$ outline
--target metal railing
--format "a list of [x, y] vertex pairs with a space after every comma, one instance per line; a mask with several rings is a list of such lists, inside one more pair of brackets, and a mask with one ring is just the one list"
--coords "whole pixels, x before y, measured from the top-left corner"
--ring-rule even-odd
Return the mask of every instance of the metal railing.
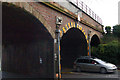
[[101, 24], [102, 24], [102, 19], [91, 10], [83, 1], [79, 0], [68, 0], [71, 2], [75, 5], [86, 13], [90, 16], [95, 20]]

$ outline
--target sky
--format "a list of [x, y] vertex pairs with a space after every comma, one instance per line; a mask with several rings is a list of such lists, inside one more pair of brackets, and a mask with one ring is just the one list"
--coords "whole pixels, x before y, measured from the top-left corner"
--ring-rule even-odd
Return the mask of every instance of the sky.
[[118, 24], [118, 3], [120, 0], [80, 0], [82, 1], [91, 8], [94, 12], [95, 13], [102, 19], [102, 24], [105, 26], [111, 26], [111, 27], [117, 24]]

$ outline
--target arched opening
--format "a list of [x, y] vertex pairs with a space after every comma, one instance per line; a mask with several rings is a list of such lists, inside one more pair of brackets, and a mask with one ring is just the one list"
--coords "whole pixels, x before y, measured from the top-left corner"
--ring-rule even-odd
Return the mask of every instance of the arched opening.
[[3, 3], [2, 10], [2, 26], [3, 24], [2, 33], [2, 49], [3, 47], [2, 56], [2, 71], [7, 72], [16, 73], [14, 74], [29, 75], [30, 77], [32, 76], [46, 78], [53, 77], [54, 70], [53, 63], [54, 59], [53, 55], [54, 51], [54, 40], [51, 35], [42, 23], [37, 19], [29, 13], [22, 9], [15, 6], [8, 5], [7, 3]]
[[87, 42], [85, 37], [81, 30], [80, 30], [77, 28], [73, 28], [69, 29], [65, 34], [64, 33], [61, 39], [61, 45], [60, 43], [61, 47], [61, 61], [62, 69], [65, 68], [73, 68], [73, 64], [76, 58], [80, 57], [81, 56], [86, 56], [87, 54]]
[[100, 43], [99, 37], [95, 34], [96, 35], [93, 35], [91, 39], [91, 44], [90, 42], [91, 46], [92, 47], [97, 47]]

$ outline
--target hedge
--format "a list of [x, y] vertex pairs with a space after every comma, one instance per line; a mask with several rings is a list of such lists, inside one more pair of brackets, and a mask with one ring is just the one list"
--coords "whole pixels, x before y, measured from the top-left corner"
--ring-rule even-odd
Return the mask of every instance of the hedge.
[[96, 47], [92, 47], [92, 56], [98, 57], [99, 58], [103, 60], [111, 63], [118, 64], [120, 65], [120, 43], [117, 41], [113, 41], [107, 44], [102, 44], [98, 45], [97, 49]]

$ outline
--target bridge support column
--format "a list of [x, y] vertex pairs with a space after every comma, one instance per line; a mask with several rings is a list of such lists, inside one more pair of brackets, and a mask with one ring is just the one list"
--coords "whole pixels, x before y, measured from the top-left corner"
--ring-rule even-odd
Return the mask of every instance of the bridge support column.
[[[0, 2], [0, 72], [2, 72], [1, 67], [2, 69], [2, 2]], [[0, 76], [0, 80], [2, 79], [2, 74], [0, 74], [1, 78]]]
[[88, 56], [91, 56], [91, 49], [90, 40], [90, 36], [91, 32], [92, 31], [88, 30]]
[[[61, 76], [61, 71], [60, 58], [60, 29], [56, 29], [56, 35], [57, 45], [56, 43], [57, 46], [56, 47], [57, 51], [56, 49], [57, 57], [57, 74], [58, 80], [60, 80]], [[57, 26], [58, 28], [58, 25]]]
[[58, 80], [61, 80], [61, 70], [60, 57], [60, 26], [62, 23], [62, 17], [56, 17], [56, 29], [55, 33], [57, 42], [56, 43], [56, 51], [57, 57], [57, 61], [56, 65], [57, 69], [56, 72], [57, 70], [56, 78], [57, 76]]

